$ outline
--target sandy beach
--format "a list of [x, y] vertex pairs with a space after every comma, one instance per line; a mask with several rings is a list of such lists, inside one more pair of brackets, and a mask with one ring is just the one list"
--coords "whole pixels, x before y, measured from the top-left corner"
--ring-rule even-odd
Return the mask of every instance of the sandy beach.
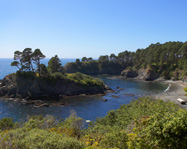
[[185, 93], [184, 88], [186, 87], [187, 83], [183, 83], [182, 81], [176, 81], [166, 80], [168, 81], [164, 81], [164, 82], [169, 84], [168, 88], [165, 90], [166, 91], [160, 94], [156, 94], [152, 96], [154, 96], [154, 98], [159, 99], [161, 99], [165, 101], [171, 101], [177, 104], [186, 109], [187, 109], [187, 102], [186, 104], [182, 104], [177, 101], [178, 98], [180, 98], [184, 100], [187, 100], [187, 97], [185, 95], [186, 91]]

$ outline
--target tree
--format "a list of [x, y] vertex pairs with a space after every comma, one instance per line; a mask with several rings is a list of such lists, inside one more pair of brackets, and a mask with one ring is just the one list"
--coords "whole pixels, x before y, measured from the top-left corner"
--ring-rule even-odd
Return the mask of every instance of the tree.
[[40, 67], [40, 76], [44, 77], [48, 75], [48, 73], [47, 68], [45, 64], [40, 64], [39, 69]]
[[19, 64], [19, 62], [17, 61], [13, 61], [11, 64], [11, 66], [15, 66], [19, 69], [20, 69]]
[[80, 59], [76, 59], [76, 63], [80, 63]]
[[87, 59], [88, 62], [93, 61], [92, 57], [90, 57], [88, 58]]
[[84, 56], [82, 59], [82, 62], [86, 62], [87, 60], [86, 56], [85, 58]]
[[40, 60], [44, 58], [45, 58], [45, 54], [44, 56], [43, 53], [39, 50], [41, 49], [36, 49], [33, 53], [31, 48], [26, 48], [22, 51], [24, 52], [16, 51], [14, 53], [14, 60], [11, 64], [11, 66], [15, 66], [18, 67], [19, 71], [27, 71], [31, 72], [30, 71], [34, 72], [33, 63], [35, 63], [37, 67], [37, 71], [38, 69], [40, 74], [40, 67], [39, 69], [40, 64]]
[[50, 74], [51, 72], [51, 74], [56, 72], [60, 72], [61, 68], [61, 62], [58, 56], [56, 55], [49, 60], [47, 69]]
[[[11, 66], [15, 66], [18, 67], [19, 70], [22, 70], [23, 67], [21, 66], [23, 65], [22, 62], [22, 52], [18, 51], [15, 51], [14, 54], [14, 60], [11, 64]], [[19, 63], [19, 61], [20, 61], [20, 62]]]
[[43, 53], [39, 50], [41, 49], [35, 49], [35, 50], [32, 55], [32, 58], [37, 67], [37, 70], [39, 73], [40, 76], [40, 68], [41, 70], [40, 65], [40, 60], [45, 58], [45, 54], [44, 56]]
[[185, 60], [184, 65], [184, 69], [183, 67], [184, 71], [184, 75], [187, 75], [187, 60]]
[[115, 54], [111, 54], [110, 57], [110, 61], [116, 61], [117, 60], [117, 56]]
[[107, 61], [109, 61], [109, 56], [107, 55], [102, 55], [104, 56], [100, 56], [99, 59], [100, 62], [105, 61], [109, 62]]
[[26, 71], [34, 71], [34, 69], [32, 63], [32, 55], [33, 53], [31, 48], [27, 48], [23, 50], [25, 51], [22, 52], [22, 56], [21, 60], [23, 63], [25, 67]]

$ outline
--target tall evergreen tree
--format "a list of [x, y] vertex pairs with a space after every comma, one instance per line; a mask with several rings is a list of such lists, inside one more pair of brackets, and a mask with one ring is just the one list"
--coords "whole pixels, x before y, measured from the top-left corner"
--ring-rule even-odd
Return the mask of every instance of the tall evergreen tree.
[[37, 67], [37, 71], [38, 71], [40, 75], [40, 68], [41, 70], [40, 65], [40, 60], [45, 58], [45, 55], [39, 50], [41, 49], [35, 49], [35, 50], [32, 55], [32, 58]]
[[61, 65], [62, 65], [60, 60], [58, 56], [56, 55], [50, 59], [48, 63], [48, 67], [47, 68], [49, 73], [53, 73], [58, 72], [61, 70]]
[[34, 69], [32, 63], [32, 53], [33, 53], [31, 48], [25, 48], [23, 52], [22, 53], [22, 61], [24, 65], [26, 71], [34, 71]]

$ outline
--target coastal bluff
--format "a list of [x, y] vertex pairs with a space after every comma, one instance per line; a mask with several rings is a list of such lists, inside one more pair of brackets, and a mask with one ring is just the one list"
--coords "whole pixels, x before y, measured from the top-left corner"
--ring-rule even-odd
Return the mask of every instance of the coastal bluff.
[[17, 98], [29, 100], [32, 99], [32, 100], [39, 99], [58, 99], [62, 98], [66, 96], [72, 96], [84, 94], [87, 95], [99, 94], [103, 94], [109, 89], [101, 80], [93, 78], [89, 76], [79, 73], [67, 75], [68, 74], [62, 74], [58, 73], [52, 76], [42, 77], [38, 77], [35, 73], [23, 72], [25, 73], [18, 72], [16, 73], [7, 75], [2, 81], [1, 79], [0, 90], [0, 97], [9, 98]]

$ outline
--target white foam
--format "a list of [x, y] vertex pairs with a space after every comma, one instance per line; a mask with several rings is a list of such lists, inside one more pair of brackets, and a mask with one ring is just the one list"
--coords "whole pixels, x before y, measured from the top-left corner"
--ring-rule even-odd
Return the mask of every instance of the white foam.
[[169, 90], [171, 86], [171, 84], [167, 85], [169, 86], [163, 91], [165, 92], [169, 91]]

